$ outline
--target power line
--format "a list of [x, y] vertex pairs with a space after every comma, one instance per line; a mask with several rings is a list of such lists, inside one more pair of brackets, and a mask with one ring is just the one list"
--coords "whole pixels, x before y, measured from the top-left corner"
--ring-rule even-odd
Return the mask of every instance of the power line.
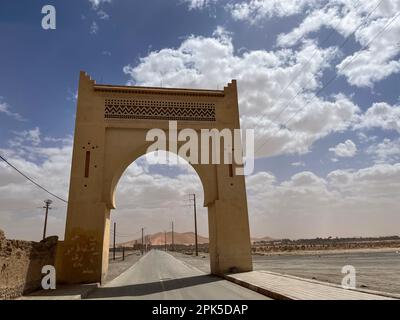
[[116, 248], [116, 223], [115, 221], [113, 225], [114, 227], [113, 242], [113, 260], [115, 260]]
[[[139, 232], [129, 234], [127, 233], [121, 233], [117, 232], [115, 233], [116, 237], [122, 238], [129, 237], [134, 237], [141, 233], [141, 231], [137, 231]], [[111, 235], [114, 235], [114, 231], [111, 229], [110, 231]]]
[[[379, 36], [400, 16], [400, 12], [399, 11], [386, 25], [365, 45], [349, 60], [347, 62], [343, 68], [342, 67], [342, 71], [347, 68], [354, 59], [364, 50]], [[278, 132], [283, 129], [281, 128], [287, 127], [287, 124], [300, 112], [307, 106], [310, 104], [308, 103], [301, 108], [296, 111], [284, 124], [280, 126], [277, 132]], [[320, 94], [323, 90], [324, 90], [335, 80], [339, 77], [338, 73], [337, 73], [332, 77], [331, 77], [323, 87], [317, 91], [316, 95]], [[263, 144], [258, 147], [255, 153], [256, 153], [267, 143], [270, 138], [266, 138], [268, 139], [265, 139]]]
[[171, 208], [181, 208], [189, 206], [187, 205], [175, 205], [173, 206], [167, 205], [165, 206], [159, 206], [161, 207], [155, 206], [151, 206], [141, 207], [141, 209], [165, 209], [166, 207]]
[[[368, 19], [375, 11], [381, 4], [384, 0], [380, 0], [377, 4], [368, 14], [368, 15], [364, 17], [362, 22], [354, 29], [352, 33], [348, 35], [340, 45], [338, 49], [342, 49], [347, 43], [352, 36], [366, 23]], [[315, 55], [319, 50], [315, 50], [311, 56], [302, 67], [298, 73], [292, 79], [288, 84], [281, 92], [276, 101], [279, 101], [283, 94], [294, 82], [309, 64]], [[275, 122], [291, 104], [304, 90], [300, 89], [296, 93], [284, 106], [278, 114], [278, 115], [273, 118], [270, 122]], [[329, 35], [322, 41], [321, 45], [328, 41], [335, 31], [336, 28], [343, 22], [341, 18], [336, 25], [332, 29]], [[259, 124], [265, 118], [266, 114], [264, 111], [262, 115], [258, 122]], [[360, 7], [361, 2], [359, 1], [357, 4], [356, 8]], [[275, 102], [270, 109], [272, 109], [277, 104]]]
[[175, 222], [171, 221], [172, 230], [172, 234], [170, 235], [172, 235], [171, 246], [171, 251], [174, 251], [174, 223]]
[[[192, 201], [193, 201], [193, 206], [194, 218], [195, 236], [195, 255], [198, 256], [198, 241], [197, 224], [197, 218], [196, 199], [196, 195], [194, 192], [193, 194], [189, 194], [189, 200]], [[192, 197], [193, 195], [193, 199]]]
[[[306, 62], [290, 81], [281, 91], [279, 95], [276, 99], [276, 101], [279, 101], [285, 91], [289, 88], [305, 69], [307, 67], [318, 51], [317, 48]], [[337, 29], [342, 22], [341, 18], [332, 29], [328, 36], [322, 41], [320, 45], [322, 45], [330, 39]], [[365, 21], [359, 25], [345, 40], [341, 45], [339, 49], [343, 47], [346, 43], [349, 38], [358, 30]], [[287, 103], [278, 114], [271, 122], [275, 122], [286, 109], [290, 105]], [[267, 113], [263, 113], [258, 123], [260, 123], [265, 117]], [[303, 90], [299, 90], [296, 94], [292, 99], [292, 100], [296, 98]], [[361, 0], [357, 4], [356, 9], [361, 5]], [[274, 108], [277, 102], [275, 102], [270, 109]], [[369, 17], [372, 13], [377, 7], [367, 16]], [[381, 0], [378, 6], [379, 6], [383, 0]], [[304, 36], [301, 38], [304, 39]]]
[[22, 172], [8, 161], [6, 158], [0, 155], [0, 159], [10, 166], [12, 168], [17, 171], [17, 172], [28, 180], [35, 185], [52, 196], [65, 203], [69, 203], [66, 200], [49, 191], [49, 190], [39, 184]]
[[44, 201], [45, 202], [45, 206], [41, 208], [47, 209], [45, 211], [45, 212], [44, 230], [43, 231], [43, 241], [46, 237], [47, 222], [48, 218], [48, 211], [52, 209], [50, 206], [52, 202], [53, 201], [49, 199]]
[[[135, 233], [122, 233], [118, 232], [116, 233], [117, 235], [128, 236], [135, 235], [141, 232], [139, 231]], [[113, 230], [111, 230], [111, 233], [113, 233]]]
[[[118, 231], [115, 235], [118, 237], [124, 238], [127, 237], [134, 237], [139, 233], [133, 234], [119, 234]], [[115, 232], [111, 231], [111, 234], [114, 235], [114, 233]]]
[[144, 252], [144, 227], [142, 227], [141, 230], [141, 253], [143, 256]]

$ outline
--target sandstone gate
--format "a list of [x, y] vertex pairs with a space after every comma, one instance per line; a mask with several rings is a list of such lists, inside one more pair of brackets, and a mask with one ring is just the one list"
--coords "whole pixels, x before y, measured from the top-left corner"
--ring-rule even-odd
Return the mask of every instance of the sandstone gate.
[[[203, 90], [118, 86], [96, 84], [86, 73], [81, 72], [79, 86], [67, 217], [64, 241], [58, 244], [56, 264], [58, 281], [66, 283], [101, 282], [107, 273], [108, 266], [110, 223], [110, 211], [115, 208], [114, 195], [117, 183], [125, 170], [131, 163], [144, 154], [151, 143], [146, 141], [145, 136], [149, 129], [158, 128], [168, 131], [168, 120], [177, 120], [178, 128], [189, 128], [199, 131], [203, 129], [240, 129], [236, 81], [232, 81], [222, 90]], [[208, 209], [211, 272], [216, 275], [234, 271], [250, 271], [252, 267], [247, 203], [244, 177], [233, 174], [232, 165], [226, 164], [192, 164], [202, 183], [204, 192], [204, 204]]]

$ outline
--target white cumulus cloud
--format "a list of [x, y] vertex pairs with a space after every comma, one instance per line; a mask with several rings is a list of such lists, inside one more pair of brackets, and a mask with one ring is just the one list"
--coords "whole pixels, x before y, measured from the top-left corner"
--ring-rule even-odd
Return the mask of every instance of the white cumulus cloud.
[[357, 148], [355, 144], [352, 140], [347, 140], [343, 143], [340, 143], [333, 148], [331, 148], [328, 150], [334, 152], [336, 156], [341, 157], [351, 157], [355, 156], [357, 152]]
[[[212, 37], [192, 36], [183, 41], [178, 48], [168, 48], [151, 52], [136, 65], [126, 65], [123, 71], [130, 76], [129, 84], [152, 86], [159, 86], [205, 88], [221, 88], [232, 79], [238, 79], [240, 109], [241, 113], [242, 127], [256, 129], [256, 148], [262, 146], [257, 155], [273, 155], [287, 153], [305, 153], [314, 142], [332, 132], [345, 130], [350, 124], [353, 118], [360, 110], [349, 98], [341, 94], [325, 99], [316, 96], [315, 93], [321, 85], [320, 79], [324, 70], [329, 67], [329, 61], [337, 55], [334, 48], [321, 49], [312, 41], [307, 42], [297, 50], [285, 49], [275, 51], [257, 50], [236, 54], [230, 34], [219, 27]], [[315, 54], [312, 61], [308, 61], [311, 54]]]
[[400, 105], [393, 105], [383, 102], [378, 103], [374, 103], [364, 114], [357, 116], [357, 120], [354, 125], [354, 129], [365, 129], [380, 128], [386, 130], [394, 130], [400, 133]]
[[211, 4], [215, 4], [218, 0], [183, 0], [184, 2], [188, 4], [189, 10], [198, 9], [203, 9], [210, 6]]
[[106, 3], [110, 3], [113, 1], [111, 0], [89, 0], [90, 4], [91, 4], [93, 9], [98, 9], [102, 4]]
[[398, 37], [400, 30], [400, 2], [396, 0], [374, 1], [335, 0], [328, 2], [320, 7], [313, 8], [311, 12], [307, 14], [299, 26], [288, 33], [279, 35], [277, 41], [278, 45], [287, 47], [292, 46], [316, 32], [324, 26], [335, 30], [343, 36], [348, 37], [354, 34], [355, 41], [360, 45], [361, 49], [346, 57], [337, 65], [337, 73], [345, 76], [350, 84], [360, 87], [372, 87], [374, 83], [382, 80], [393, 74], [400, 72], [400, 62], [399, 57], [400, 49]]
[[15, 112], [11, 111], [11, 107], [5, 102], [2, 99], [2, 97], [0, 97], [0, 113], [2, 113], [15, 119], [20, 121], [24, 121], [25, 119], [19, 114]]
[[366, 153], [372, 155], [376, 163], [394, 163], [400, 161], [400, 138], [394, 139], [385, 138], [382, 142], [378, 143], [374, 143], [367, 148]]
[[[370, 235], [385, 235], [398, 233], [399, 218], [398, 205], [400, 198], [400, 163], [376, 165], [358, 170], [336, 170], [323, 177], [309, 171], [299, 172], [285, 181], [279, 182], [271, 172], [259, 172], [246, 178], [249, 209], [249, 219], [253, 237], [268, 235], [278, 238], [287, 237], [293, 238], [336, 235], [341, 236]], [[117, 186], [116, 199], [117, 209], [112, 212], [112, 219], [118, 223], [119, 242], [135, 239], [142, 226], [146, 226], [146, 234], [169, 229], [170, 223], [174, 219], [177, 232], [193, 230], [193, 212], [187, 201], [188, 193], [196, 193], [198, 197], [199, 234], [208, 235], [207, 209], [202, 207], [203, 193], [201, 182], [194, 170], [188, 165], [173, 166], [172, 171], [164, 171], [141, 158], [128, 167]], [[8, 237], [26, 239], [40, 239], [43, 225], [43, 200], [49, 196], [22, 177], [4, 163], [0, 163], [0, 228], [5, 230]], [[17, 167], [48, 189], [62, 197], [67, 198], [72, 148], [70, 137], [58, 146], [45, 147], [28, 141], [15, 151], [4, 149], [0, 150]], [[56, 234], [63, 238], [66, 214], [66, 206], [61, 202], [55, 200], [48, 222], [48, 234]]]
[[252, 234], [259, 235], [267, 235], [277, 238], [287, 237], [292, 238], [339, 236], [367, 236], [394, 235], [398, 234], [397, 226], [400, 222], [400, 218], [398, 214], [400, 197], [400, 164], [387, 164], [377, 165], [357, 170], [336, 170], [331, 172], [325, 177], [321, 177], [311, 172], [301, 172], [278, 184], [272, 173], [260, 172], [246, 178], [250, 218]]
[[264, 19], [268, 19], [272, 17], [283, 17], [301, 13], [306, 8], [317, 5], [320, 1], [316, 0], [251, 0], [227, 5], [228, 9], [231, 13], [233, 18], [237, 20], [245, 20], [251, 23], [257, 23]]

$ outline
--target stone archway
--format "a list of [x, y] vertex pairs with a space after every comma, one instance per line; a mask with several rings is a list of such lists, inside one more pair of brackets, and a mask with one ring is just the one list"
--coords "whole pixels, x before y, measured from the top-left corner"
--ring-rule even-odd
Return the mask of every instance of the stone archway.
[[[114, 196], [115, 188], [124, 170], [136, 159], [145, 154], [150, 144], [145, 138], [149, 129], [158, 128], [168, 131], [169, 120], [176, 120], [179, 128], [189, 128], [199, 131], [203, 129], [240, 129], [239, 119], [236, 82], [229, 83], [223, 90], [202, 90], [117, 86], [96, 84], [86, 73], [81, 72], [79, 85], [77, 109], [65, 237], [58, 245], [56, 264], [58, 281], [66, 283], [85, 283], [102, 281], [107, 273], [109, 249], [110, 211], [115, 208]], [[232, 174], [232, 165], [224, 164], [192, 164], [203, 184], [204, 196], [204, 204], [208, 209], [211, 273], [221, 274], [233, 271], [250, 271], [252, 267], [248, 217], [244, 177]]]

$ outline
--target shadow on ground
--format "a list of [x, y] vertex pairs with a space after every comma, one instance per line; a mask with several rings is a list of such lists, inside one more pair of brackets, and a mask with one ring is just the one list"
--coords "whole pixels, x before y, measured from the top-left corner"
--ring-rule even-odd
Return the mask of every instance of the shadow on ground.
[[93, 292], [88, 296], [89, 299], [102, 298], [107, 298], [127, 296], [141, 296], [179, 289], [191, 287], [199, 285], [221, 281], [224, 280], [216, 276], [208, 275], [202, 275], [198, 276], [188, 277], [176, 279], [166, 279], [155, 282], [138, 284], [124, 286], [114, 287], [100, 287]]

